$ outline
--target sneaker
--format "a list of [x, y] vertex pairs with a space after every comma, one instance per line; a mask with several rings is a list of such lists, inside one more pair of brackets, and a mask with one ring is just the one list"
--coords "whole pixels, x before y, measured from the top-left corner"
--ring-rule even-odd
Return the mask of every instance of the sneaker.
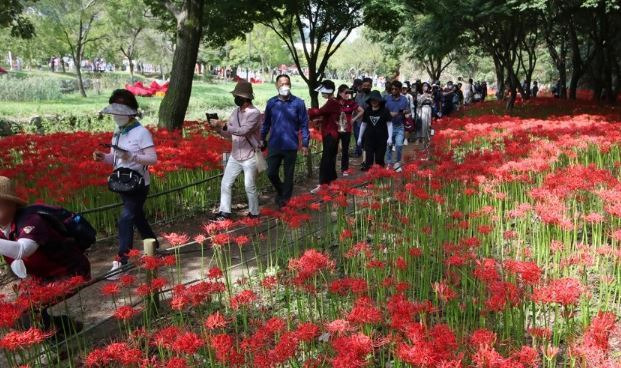
[[121, 262], [117, 261], [113, 261], [113, 263], [112, 267], [109, 271], [108, 273], [114, 273], [106, 278], [106, 280], [113, 281], [114, 281], [118, 280], [121, 276], [125, 274], [126, 272], [121, 271], [120, 273], [119, 271], [123, 265]]
[[405, 137], [403, 145], [406, 146], [408, 145], [408, 139], [406, 138]]
[[229, 213], [222, 212], [218, 212], [214, 217], [214, 221], [220, 221], [227, 220], [231, 218], [231, 214]]
[[349, 176], [349, 172], [346, 171], [342, 173], [343, 178], [344, 177], [348, 177]]
[[402, 168], [400, 163], [395, 163], [393, 167], [394, 171], [398, 172], [402, 172]]
[[317, 194], [321, 188], [321, 185], [317, 185], [317, 186], [309, 192], [312, 194]]

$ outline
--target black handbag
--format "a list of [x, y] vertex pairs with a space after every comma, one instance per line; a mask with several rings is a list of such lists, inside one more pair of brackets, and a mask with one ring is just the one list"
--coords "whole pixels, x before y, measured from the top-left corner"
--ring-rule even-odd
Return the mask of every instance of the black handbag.
[[[119, 167], [114, 170], [112, 174], [108, 178], [108, 189], [113, 192], [118, 193], [123, 193], [127, 194], [134, 193], [145, 187], [145, 181], [143, 175], [136, 171], [125, 167]], [[120, 135], [117, 138], [115, 146], [118, 146]], [[115, 153], [114, 162], [116, 167], [116, 151]]]
[[139, 190], [145, 186], [145, 182], [144, 178], [141, 174], [134, 170], [127, 168], [121, 167], [114, 170], [112, 174], [108, 178], [108, 189], [113, 192], [120, 193], [133, 193]]

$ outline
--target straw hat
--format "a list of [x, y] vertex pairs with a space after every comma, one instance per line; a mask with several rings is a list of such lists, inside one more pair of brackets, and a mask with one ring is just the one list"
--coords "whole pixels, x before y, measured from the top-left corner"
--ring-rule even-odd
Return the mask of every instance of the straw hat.
[[18, 197], [15, 190], [15, 185], [13, 181], [9, 178], [4, 176], [0, 176], [0, 199], [5, 200], [11, 201], [16, 203], [19, 205], [25, 205], [26, 201]]
[[236, 96], [240, 96], [241, 97], [252, 100], [254, 97], [253, 92], [253, 88], [251, 83], [243, 79], [242, 79], [240, 80], [239, 80], [234, 89], [231, 93]]

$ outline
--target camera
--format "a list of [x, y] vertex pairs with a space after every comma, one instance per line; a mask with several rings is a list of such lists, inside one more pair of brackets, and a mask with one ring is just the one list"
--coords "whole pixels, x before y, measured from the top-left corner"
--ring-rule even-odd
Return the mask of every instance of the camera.
[[206, 113], [206, 118], [209, 124], [210, 122], [211, 124], [211, 120], [219, 120], [218, 114], [216, 113]]

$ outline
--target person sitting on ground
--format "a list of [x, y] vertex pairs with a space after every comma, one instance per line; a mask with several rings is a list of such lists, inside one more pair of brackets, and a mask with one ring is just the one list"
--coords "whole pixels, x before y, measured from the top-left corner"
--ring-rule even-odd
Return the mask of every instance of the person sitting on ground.
[[[47, 219], [37, 212], [28, 211], [25, 200], [16, 195], [15, 183], [8, 177], [0, 176], [0, 253], [15, 275], [21, 279], [32, 277], [45, 283], [60, 281], [75, 276], [82, 276], [86, 282], [91, 276], [91, 268], [89, 260], [75, 240], [63, 234]], [[54, 324], [58, 330], [70, 326], [68, 316], [51, 317], [47, 312], [45, 305], [41, 310], [44, 326], [47, 330]], [[71, 323], [73, 331], [81, 329], [80, 325]]]
[[375, 164], [384, 167], [385, 163], [384, 159], [387, 147], [392, 145], [393, 128], [392, 121], [393, 118], [389, 110], [385, 108], [383, 99], [379, 91], [375, 90], [370, 93], [367, 101], [369, 106], [365, 109], [360, 130], [360, 134], [357, 143], [360, 146], [364, 145], [365, 155], [365, 161], [362, 166], [362, 171], [367, 171]]
[[251, 103], [254, 98], [252, 84], [245, 80], [240, 80], [232, 92], [236, 107], [231, 114], [228, 123], [224, 121], [213, 121], [212, 125], [218, 127], [223, 135], [232, 137], [232, 150], [225, 168], [221, 185], [221, 195], [219, 212], [215, 219], [222, 220], [231, 218], [231, 201], [232, 187], [238, 175], [243, 171], [245, 188], [248, 200], [249, 212], [247, 217], [254, 218], [259, 217], [259, 203], [256, 182], [257, 171], [256, 150], [260, 145], [261, 112]]

